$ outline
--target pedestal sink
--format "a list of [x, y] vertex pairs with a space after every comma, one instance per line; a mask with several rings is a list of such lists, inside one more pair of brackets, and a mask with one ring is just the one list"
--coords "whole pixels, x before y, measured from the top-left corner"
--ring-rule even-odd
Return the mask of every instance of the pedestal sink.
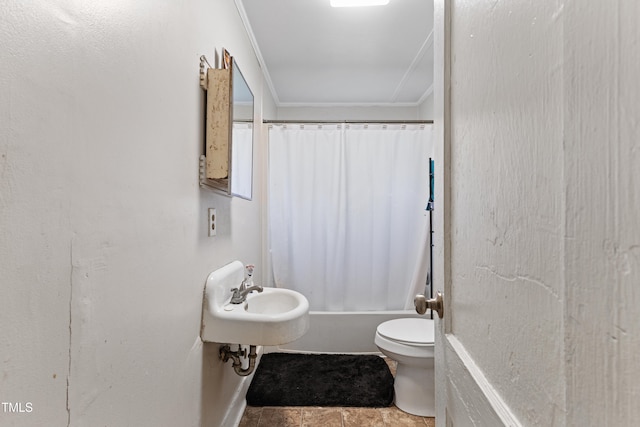
[[209, 342], [255, 345], [279, 345], [294, 341], [306, 333], [309, 326], [309, 302], [301, 293], [287, 289], [265, 287], [261, 293], [253, 292], [248, 295], [245, 302], [238, 304], [230, 304], [231, 288], [239, 286], [244, 276], [244, 268], [241, 262], [235, 261], [209, 274], [206, 285], [203, 308], [201, 335], [202, 341]]

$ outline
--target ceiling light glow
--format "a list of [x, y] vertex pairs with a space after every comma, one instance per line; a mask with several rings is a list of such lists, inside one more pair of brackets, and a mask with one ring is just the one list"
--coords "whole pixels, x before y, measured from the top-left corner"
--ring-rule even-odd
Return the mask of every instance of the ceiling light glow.
[[331, 7], [352, 7], [373, 6], [379, 6], [388, 4], [390, 0], [330, 0]]

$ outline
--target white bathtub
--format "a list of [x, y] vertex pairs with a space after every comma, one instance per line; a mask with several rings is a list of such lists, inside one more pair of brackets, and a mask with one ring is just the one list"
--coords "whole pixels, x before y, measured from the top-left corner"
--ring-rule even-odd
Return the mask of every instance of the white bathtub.
[[276, 347], [266, 347], [264, 352], [275, 352], [328, 353], [380, 353], [374, 342], [376, 329], [379, 324], [385, 321], [397, 318], [412, 317], [420, 317], [429, 318], [429, 315], [421, 316], [413, 310], [405, 311], [380, 311], [344, 312], [310, 312], [310, 324], [308, 332], [301, 338], [293, 342]]

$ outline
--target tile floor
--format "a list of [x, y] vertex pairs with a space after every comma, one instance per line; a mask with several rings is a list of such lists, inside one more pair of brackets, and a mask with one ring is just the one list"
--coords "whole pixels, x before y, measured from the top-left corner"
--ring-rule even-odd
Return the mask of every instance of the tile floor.
[[[387, 408], [319, 407], [252, 407], [248, 406], [238, 427], [383, 427], [435, 427], [435, 418], [414, 416], [406, 413], [393, 406]], [[395, 361], [385, 358], [392, 372], [395, 376]]]

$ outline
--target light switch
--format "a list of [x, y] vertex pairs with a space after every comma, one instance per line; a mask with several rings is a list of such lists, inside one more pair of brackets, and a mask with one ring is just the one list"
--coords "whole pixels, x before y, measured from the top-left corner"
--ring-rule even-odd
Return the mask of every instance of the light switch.
[[215, 236], [216, 234], [217, 222], [217, 218], [216, 209], [214, 208], [209, 208], [208, 211], [208, 233], [209, 237]]

